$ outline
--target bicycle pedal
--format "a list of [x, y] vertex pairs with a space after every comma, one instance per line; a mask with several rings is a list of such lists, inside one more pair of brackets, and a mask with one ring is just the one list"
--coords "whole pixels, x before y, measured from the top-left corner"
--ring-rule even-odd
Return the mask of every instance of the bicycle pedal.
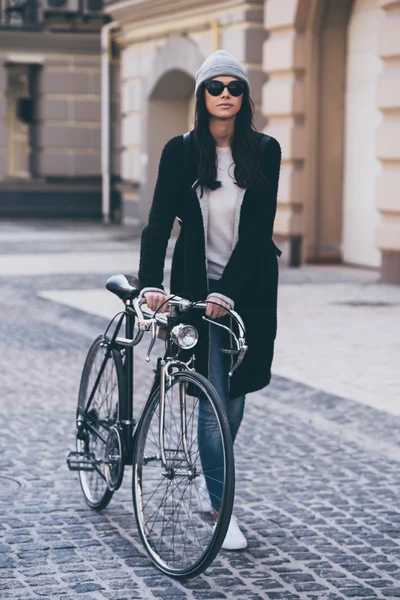
[[69, 471], [94, 471], [93, 461], [93, 457], [89, 454], [82, 453], [76, 452], [70, 452], [66, 460]]

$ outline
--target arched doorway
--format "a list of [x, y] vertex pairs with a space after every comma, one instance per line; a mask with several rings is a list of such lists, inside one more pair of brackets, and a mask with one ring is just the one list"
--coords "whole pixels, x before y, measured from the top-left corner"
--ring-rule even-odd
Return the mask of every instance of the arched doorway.
[[183, 36], [174, 34], [170, 37], [165, 45], [158, 50], [151, 69], [143, 82], [142, 139], [142, 167], [140, 193], [140, 210], [142, 219], [146, 223], [154, 191], [158, 170], [158, 166], [163, 146], [170, 138], [183, 133], [193, 128], [195, 104], [194, 100], [195, 74], [203, 61], [204, 57], [197, 44]]
[[378, 36], [384, 12], [378, 5], [377, 0], [355, 0], [348, 27], [347, 44], [347, 66], [345, 100], [345, 141], [344, 162], [342, 260], [347, 263], [373, 267], [380, 267], [381, 255], [374, 242], [375, 229], [379, 219], [379, 213], [375, 206], [375, 189], [376, 177], [380, 169], [380, 163], [376, 155], [375, 141], [377, 128], [382, 116], [376, 102], [377, 78], [383, 67], [378, 48]]
[[194, 95], [194, 79], [184, 71], [175, 69], [165, 73], [155, 84], [148, 101], [147, 126], [147, 148], [148, 156], [147, 181], [147, 210], [149, 210], [157, 177], [159, 160], [165, 143], [174, 136], [184, 133], [193, 127]]

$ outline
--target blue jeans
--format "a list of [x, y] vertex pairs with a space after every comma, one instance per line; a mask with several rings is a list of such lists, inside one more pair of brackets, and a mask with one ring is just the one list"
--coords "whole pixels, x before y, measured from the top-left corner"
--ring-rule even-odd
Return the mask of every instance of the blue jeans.
[[[201, 460], [207, 487], [213, 508], [219, 510], [221, 503], [223, 484], [223, 455], [221, 439], [214, 414], [209, 404], [204, 399], [200, 399], [199, 405], [198, 436]], [[234, 442], [243, 418], [245, 399], [245, 395], [230, 400], [228, 384], [231, 355], [220, 352], [220, 348], [229, 348], [229, 334], [220, 327], [210, 324], [210, 344], [209, 379], [222, 401], [228, 418], [233, 443]], [[215, 291], [215, 280], [209, 279], [209, 293]]]

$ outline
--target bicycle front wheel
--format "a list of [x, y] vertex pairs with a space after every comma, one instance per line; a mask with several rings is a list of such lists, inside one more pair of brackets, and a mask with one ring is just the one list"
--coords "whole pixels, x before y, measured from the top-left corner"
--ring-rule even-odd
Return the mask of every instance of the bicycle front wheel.
[[[219, 396], [208, 380], [199, 374], [189, 371], [179, 371], [172, 374], [170, 383], [166, 385], [164, 427], [160, 429], [160, 387], [155, 389], [148, 400], [137, 427], [133, 457], [133, 501], [138, 528], [144, 545], [154, 564], [163, 572], [177, 578], [189, 578], [200, 574], [210, 565], [222, 545], [230, 520], [234, 496], [234, 463], [232, 442], [227, 418]], [[201, 488], [200, 481], [204, 476], [212, 504], [207, 514], [202, 511], [199, 493]]]

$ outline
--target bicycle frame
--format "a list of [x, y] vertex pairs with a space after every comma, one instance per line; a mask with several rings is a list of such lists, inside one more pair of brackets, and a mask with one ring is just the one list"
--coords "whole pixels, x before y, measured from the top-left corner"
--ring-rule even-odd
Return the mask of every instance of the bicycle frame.
[[[136, 421], [133, 417], [134, 403], [134, 348], [141, 340], [146, 330], [152, 330], [152, 340], [147, 357], [147, 361], [155, 341], [157, 324], [156, 319], [149, 319], [146, 323], [140, 320], [141, 313], [139, 300], [126, 300], [125, 308], [117, 324], [110, 341], [106, 342], [107, 350], [89, 397], [85, 412], [78, 421], [78, 429], [84, 425], [88, 428], [106, 444], [107, 440], [102, 433], [91, 422], [88, 414], [97, 389], [113, 349], [124, 352], [124, 358], [123, 365], [125, 377], [125, 400], [119, 407], [119, 418], [118, 425], [121, 438], [123, 455], [122, 460], [124, 465], [132, 465], [132, 460]], [[170, 368], [175, 366], [180, 369], [191, 369], [190, 364], [168, 356], [167, 360], [158, 357], [153, 383], [148, 397], [150, 397], [156, 387], [160, 386], [159, 412], [160, 410], [159, 429], [160, 459], [166, 476], [168, 476], [167, 450], [165, 446], [165, 402], [166, 384], [171, 376], [169, 372]], [[186, 461], [189, 466], [188, 470], [179, 474], [191, 476], [191, 460], [187, 441], [186, 420], [186, 392], [183, 385], [180, 385], [180, 406], [183, 447]], [[167, 319], [168, 324], [173, 322], [177, 314], [177, 308], [179, 301], [172, 300], [170, 315]], [[124, 318], [125, 320], [125, 338], [118, 337]], [[138, 318], [139, 330], [134, 339], [134, 329], [137, 316]], [[107, 328], [104, 336], [104, 340], [115, 317]], [[229, 330], [226, 326], [219, 324], [223, 328]], [[204, 316], [205, 320], [212, 322]]]
[[[125, 310], [120, 318], [109, 342], [105, 342], [107, 346], [107, 350], [103, 359], [84, 412], [78, 419], [78, 428], [82, 428], [83, 424], [106, 444], [107, 440], [97, 427], [92, 423], [89, 414], [90, 408], [105, 369], [107, 362], [110, 358], [112, 349], [123, 350], [124, 354], [124, 360], [123, 364], [125, 377], [125, 401], [119, 406], [119, 427], [123, 449], [123, 465], [132, 465], [132, 459], [136, 421], [133, 417], [134, 405], [134, 347], [142, 339], [144, 331], [140, 331], [134, 340], [134, 331], [136, 315], [130, 301], [127, 301]], [[149, 398], [156, 386], [160, 384], [160, 422], [159, 433], [161, 453], [161, 461], [163, 468], [167, 470], [167, 462], [164, 438], [165, 416], [165, 386], [166, 380], [169, 376], [167, 370], [175, 362], [170, 360], [166, 369], [166, 360], [158, 358], [153, 384], [149, 394]], [[125, 338], [117, 338], [125, 318]], [[176, 360], [176, 365], [182, 368], [187, 367], [186, 363]], [[182, 410], [186, 409], [182, 405]]]
[[[134, 365], [133, 346], [126, 346], [125, 351], [124, 372], [125, 370], [126, 400], [125, 405], [120, 406], [120, 422], [122, 442], [124, 451], [123, 461], [125, 465], [132, 465], [133, 436], [134, 428], [136, 423], [133, 418], [133, 391]], [[135, 315], [132, 309], [128, 311], [129, 305], [125, 313], [125, 334], [127, 339], [133, 339], [135, 320]], [[117, 328], [114, 334], [112, 344], [119, 346], [115, 341], [118, 334]]]

